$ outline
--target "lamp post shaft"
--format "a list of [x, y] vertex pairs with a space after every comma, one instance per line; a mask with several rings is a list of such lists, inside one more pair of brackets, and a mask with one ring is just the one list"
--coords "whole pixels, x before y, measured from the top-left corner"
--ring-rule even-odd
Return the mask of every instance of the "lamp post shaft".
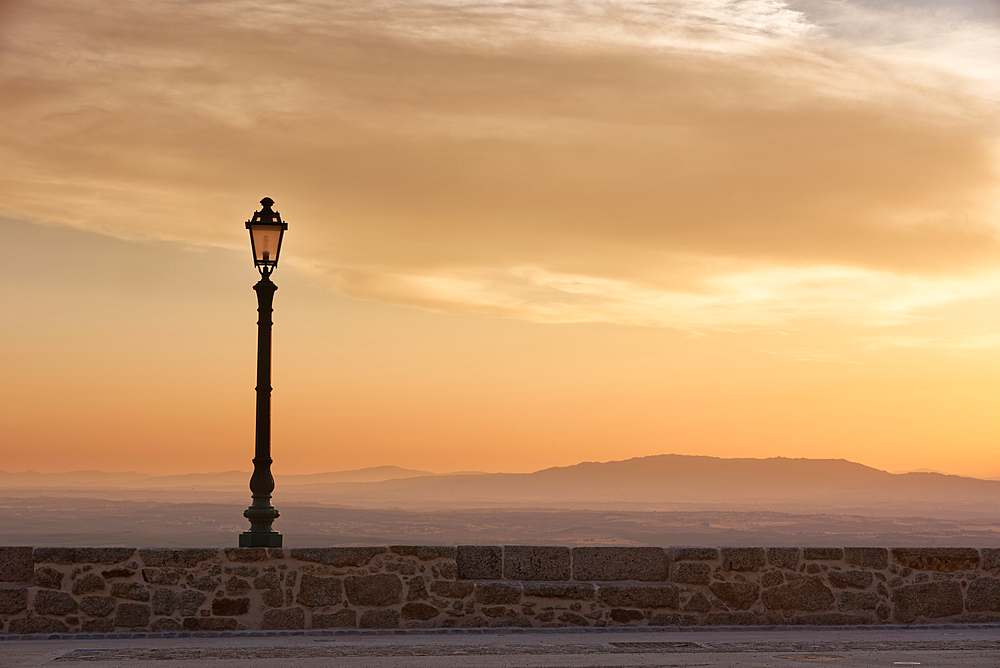
[[270, 469], [272, 461], [270, 454], [271, 345], [273, 297], [277, 287], [270, 279], [269, 272], [262, 272], [261, 280], [253, 286], [258, 298], [258, 343], [257, 366], [255, 455], [253, 459], [254, 468], [250, 483], [253, 502], [243, 515], [252, 523], [250, 530], [240, 535], [240, 547], [282, 547], [281, 534], [273, 530], [272, 523], [280, 514], [271, 504], [271, 497], [274, 487], [274, 481]]

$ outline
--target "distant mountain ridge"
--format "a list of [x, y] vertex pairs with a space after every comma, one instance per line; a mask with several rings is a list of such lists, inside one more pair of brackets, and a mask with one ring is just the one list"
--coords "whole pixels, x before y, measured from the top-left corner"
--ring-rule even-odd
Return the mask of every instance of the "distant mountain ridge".
[[[765, 459], [712, 457], [668, 454], [605, 462], [587, 462], [528, 473], [494, 473], [438, 474], [389, 466], [350, 471], [276, 477], [275, 503], [296, 502], [362, 508], [446, 509], [500, 507], [633, 509], [675, 507], [810, 509], [814, 512], [910, 512], [932, 516], [970, 516], [1000, 505], [1000, 481], [922, 472], [895, 474], [842, 459], [773, 458]], [[245, 472], [135, 478], [139, 474], [108, 474], [107, 488], [142, 490], [145, 498], [166, 498], [182, 489], [244, 494], [249, 474]], [[52, 474], [59, 487], [84, 486], [82, 480], [104, 480], [98, 472], [78, 472], [71, 474]], [[10, 479], [18, 478], [23, 486], [42, 487], [45, 477], [41, 474], [0, 474], [0, 486], [12, 487]]]
[[588, 462], [523, 474], [502, 473], [405, 478], [367, 484], [305, 485], [285, 492], [303, 500], [355, 507], [384, 508], [526, 507], [619, 508], [706, 507], [719, 508], [812, 508], [811, 512], [854, 510], [906, 512], [910, 508], [937, 516], [937, 510], [970, 514], [1000, 504], [1000, 482], [932, 473], [894, 474], [842, 459], [727, 459], [705, 456], [659, 455], [608, 462]]

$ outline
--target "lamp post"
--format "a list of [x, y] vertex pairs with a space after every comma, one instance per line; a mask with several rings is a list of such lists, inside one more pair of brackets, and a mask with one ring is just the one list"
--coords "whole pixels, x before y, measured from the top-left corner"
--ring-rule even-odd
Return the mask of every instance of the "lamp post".
[[259, 270], [262, 279], [253, 286], [258, 298], [258, 337], [256, 403], [256, 422], [254, 470], [249, 484], [253, 501], [243, 515], [251, 522], [251, 529], [239, 535], [239, 547], [282, 547], [282, 534], [273, 530], [272, 523], [280, 514], [270, 503], [274, 482], [271, 472], [270, 438], [271, 352], [272, 302], [277, 287], [270, 279], [270, 275], [276, 267], [284, 230], [288, 227], [273, 208], [273, 199], [265, 198], [260, 201], [261, 207], [245, 225], [250, 234], [255, 267]]

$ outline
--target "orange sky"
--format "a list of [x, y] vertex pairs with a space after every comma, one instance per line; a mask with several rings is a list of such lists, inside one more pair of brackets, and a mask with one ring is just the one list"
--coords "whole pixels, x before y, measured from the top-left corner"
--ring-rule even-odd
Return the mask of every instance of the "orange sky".
[[992, 0], [882, 2], [747, 0], [473, 2], [465, 0], [310, 3], [258, 1], [16, 0], [0, 4], [0, 224], [8, 250], [0, 420], [4, 471], [96, 469], [170, 473], [249, 468], [252, 455], [256, 277], [243, 223], [268, 195], [289, 224], [274, 305], [274, 471], [287, 474], [390, 464], [429, 470], [519, 470], [661, 453], [846, 458], [891, 471], [925, 469], [1000, 478], [1000, 7]]

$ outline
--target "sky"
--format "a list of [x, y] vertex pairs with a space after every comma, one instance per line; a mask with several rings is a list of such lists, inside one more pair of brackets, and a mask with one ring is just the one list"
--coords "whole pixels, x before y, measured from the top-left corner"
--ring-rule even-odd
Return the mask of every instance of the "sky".
[[0, 418], [4, 471], [93, 469], [169, 473], [249, 469], [253, 448], [256, 277], [244, 223], [268, 196], [289, 224], [275, 280], [273, 472], [304, 473], [390, 464], [430, 471], [518, 471], [663, 453], [740, 457], [845, 458], [889, 471], [924, 470], [1000, 478], [1000, 6], [995, 1], [717, 0], [611, 1], [321, 0], [4, 0], [0, 5], [0, 228], [7, 250]]

